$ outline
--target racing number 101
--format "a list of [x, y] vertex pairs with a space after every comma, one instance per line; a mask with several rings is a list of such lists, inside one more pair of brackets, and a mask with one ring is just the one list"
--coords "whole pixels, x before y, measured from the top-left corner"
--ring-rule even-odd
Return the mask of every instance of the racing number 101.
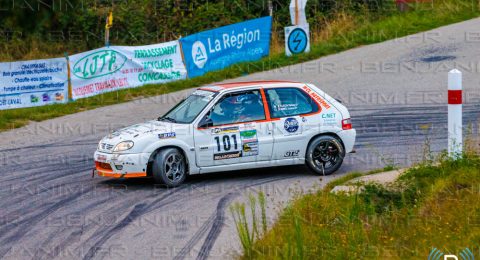
[[[223, 149], [224, 151], [228, 151], [232, 149], [231, 145], [230, 136], [224, 135], [222, 138], [223, 145]], [[237, 139], [236, 134], [232, 134], [231, 137], [233, 140], [234, 146], [234, 150], [237, 150], [238, 148]], [[218, 136], [217, 135], [214, 139], [216, 140], [217, 144], [217, 150], [219, 151], [223, 150], [221, 149], [222, 147], [220, 141], [220, 137]]]

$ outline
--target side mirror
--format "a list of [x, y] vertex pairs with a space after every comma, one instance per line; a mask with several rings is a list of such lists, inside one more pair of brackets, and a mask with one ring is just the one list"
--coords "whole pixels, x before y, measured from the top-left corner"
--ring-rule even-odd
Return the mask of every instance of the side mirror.
[[200, 122], [198, 127], [201, 128], [205, 128], [214, 126], [213, 125], [213, 120], [210, 118], [205, 118], [200, 121], [202, 122]]

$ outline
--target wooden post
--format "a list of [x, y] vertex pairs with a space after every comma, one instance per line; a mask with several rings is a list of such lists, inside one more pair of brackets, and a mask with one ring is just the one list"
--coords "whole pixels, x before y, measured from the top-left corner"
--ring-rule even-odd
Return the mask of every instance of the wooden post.
[[298, 4], [298, 0], [295, 0], [295, 25], [298, 25], [299, 23], [299, 13]]
[[71, 70], [69, 62], [69, 57], [67, 52], [65, 52], [65, 56], [67, 61], [67, 74], [68, 92], [68, 102], [74, 101], [73, 100], [72, 90], [71, 77]]
[[188, 70], [187, 65], [185, 59], [184, 53], [183, 51], [183, 47], [180, 40], [182, 37], [181, 35], [178, 40], [178, 45], [180, 46], [180, 50], [182, 59], [182, 61], [184, 64], [186, 71], [186, 76], [187, 80], [189, 78], [188, 74]]
[[105, 46], [108, 47], [110, 46], [109, 37], [109, 28], [106, 28], [105, 31]]
[[110, 34], [110, 29], [113, 25], [113, 12], [111, 11], [110, 10], [109, 14], [106, 19], [105, 32], [105, 45], [106, 47], [110, 47], [110, 40], [109, 42]]
[[273, 16], [273, 5], [272, 0], [269, 0], [268, 3], [269, 12], [269, 16]]

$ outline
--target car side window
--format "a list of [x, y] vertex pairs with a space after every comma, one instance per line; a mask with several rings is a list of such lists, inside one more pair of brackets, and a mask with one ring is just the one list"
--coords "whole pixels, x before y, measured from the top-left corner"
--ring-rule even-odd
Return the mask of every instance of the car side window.
[[260, 120], [264, 120], [265, 118], [264, 108], [260, 92], [257, 90], [251, 91], [237, 93], [227, 94], [218, 101], [214, 106], [207, 116], [212, 120], [213, 126], [228, 124], [239, 123]]
[[304, 92], [297, 88], [277, 88], [275, 89], [267, 89], [266, 94], [272, 118], [276, 118], [292, 116], [305, 114], [312, 113], [318, 111], [318, 107], [314, 100]]

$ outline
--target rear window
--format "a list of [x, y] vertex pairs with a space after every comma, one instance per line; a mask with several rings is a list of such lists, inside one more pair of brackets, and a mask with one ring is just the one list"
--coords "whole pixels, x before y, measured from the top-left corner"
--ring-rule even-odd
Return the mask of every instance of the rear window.
[[276, 118], [292, 116], [306, 114], [316, 112], [318, 111], [318, 107], [314, 100], [303, 91], [297, 88], [277, 88], [275, 89], [266, 89], [266, 94], [272, 118]]

